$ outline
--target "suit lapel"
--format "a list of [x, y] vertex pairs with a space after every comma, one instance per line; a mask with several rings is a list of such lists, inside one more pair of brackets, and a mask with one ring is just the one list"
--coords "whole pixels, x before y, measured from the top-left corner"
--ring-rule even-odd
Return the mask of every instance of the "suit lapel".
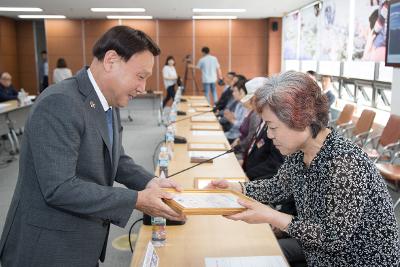
[[110, 159], [112, 163], [112, 150], [111, 145], [108, 134], [108, 130], [107, 126], [106, 115], [99, 99], [95, 91], [95, 90], [90, 81], [87, 72], [87, 68], [83, 68], [85, 69], [80, 70], [77, 75], [77, 79], [81, 93], [86, 96], [85, 105], [86, 108], [93, 119], [96, 125], [97, 130], [101, 136], [109, 152]]
[[113, 144], [112, 155], [113, 169], [112, 176], [114, 179], [117, 169], [120, 151], [121, 141], [121, 135], [120, 128], [122, 128], [120, 122], [119, 116], [119, 112], [117, 108], [113, 108]]

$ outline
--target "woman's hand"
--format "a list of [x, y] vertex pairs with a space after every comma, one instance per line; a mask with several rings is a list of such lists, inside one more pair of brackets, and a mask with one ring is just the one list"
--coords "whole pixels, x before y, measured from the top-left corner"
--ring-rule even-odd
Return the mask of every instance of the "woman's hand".
[[226, 218], [237, 221], [238, 220], [244, 221], [244, 222], [252, 224], [271, 223], [270, 219], [276, 211], [270, 207], [261, 203], [254, 201], [238, 199], [238, 203], [244, 207], [248, 209], [244, 211], [233, 215], [225, 216]]
[[242, 188], [240, 184], [236, 182], [229, 182], [226, 180], [213, 180], [204, 188], [207, 189], [227, 189], [239, 192], [243, 193], [242, 192]]
[[281, 230], [286, 231], [288, 226], [291, 222], [293, 218], [291, 215], [277, 211], [268, 206], [256, 201], [252, 201], [240, 199], [238, 199], [238, 203], [248, 209], [243, 212], [228, 216], [225, 217], [232, 220], [240, 220], [252, 224], [268, 223], [277, 228]]

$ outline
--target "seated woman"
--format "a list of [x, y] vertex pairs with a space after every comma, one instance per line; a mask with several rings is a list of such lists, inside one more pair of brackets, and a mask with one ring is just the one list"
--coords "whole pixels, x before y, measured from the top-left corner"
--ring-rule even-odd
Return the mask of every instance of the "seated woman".
[[[236, 185], [223, 180], [214, 182], [209, 187], [235, 189], [261, 202], [274, 202], [293, 196], [296, 204], [298, 215], [292, 216], [275, 210], [258, 202], [238, 201], [248, 210], [228, 217], [233, 220], [240, 220], [250, 223], [268, 223], [284, 231], [299, 241], [304, 251], [308, 266], [399, 266], [399, 236], [391, 200], [383, 179], [371, 161], [359, 147], [326, 126], [328, 121], [328, 104], [317, 83], [305, 74], [290, 71], [269, 79], [263, 88], [256, 92], [257, 109], [262, 112], [262, 117], [268, 126], [268, 135], [282, 154], [289, 156], [272, 179], [258, 180]], [[291, 251], [292, 255], [297, 251]]]
[[248, 111], [240, 101], [247, 93], [245, 86], [245, 80], [240, 80], [233, 86], [233, 90], [232, 94], [237, 104], [233, 112], [226, 110], [224, 112], [224, 118], [233, 126], [227, 131], [225, 131], [225, 135], [231, 144], [235, 139], [239, 137], [240, 133], [239, 129], [242, 123], [248, 112]]

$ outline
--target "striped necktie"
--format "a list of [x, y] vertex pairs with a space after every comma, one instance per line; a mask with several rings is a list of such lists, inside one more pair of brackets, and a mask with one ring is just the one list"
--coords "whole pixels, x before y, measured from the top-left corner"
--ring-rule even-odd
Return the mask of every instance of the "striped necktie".
[[108, 129], [109, 136], [110, 140], [111, 148], [113, 144], [113, 115], [112, 108], [109, 108], [106, 112], [107, 125]]

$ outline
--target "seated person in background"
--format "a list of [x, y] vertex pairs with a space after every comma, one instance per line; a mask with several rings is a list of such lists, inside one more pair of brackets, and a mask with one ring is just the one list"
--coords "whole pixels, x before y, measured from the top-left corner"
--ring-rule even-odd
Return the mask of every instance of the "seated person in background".
[[64, 58], [60, 58], [57, 60], [57, 64], [56, 67], [53, 71], [53, 82], [56, 83], [57, 83], [65, 79], [72, 77], [72, 73], [70, 69], [67, 66], [67, 64]]
[[309, 70], [305, 73], [307, 74], [315, 81], [317, 81], [317, 76], [318, 76], [317, 72], [313, 71], [314, 70]]
[[6, 102], [4, 101], [14, 100], [18, 99], [18, 93], [15, 89], [12, 84], [12, 76], [7, 72], [2, 72], [0, 75], [0, 102]]
[[247, 93], [247, 89], [246, 91], [245, 84], [246, 80], [239, 80], [233, 87], [233, 91], [232, 93], [234, 98], [237, 103], [234, 111], [224, 110], [224, 118], [233, 126], [227, 131], [225, 131], [225, 135], [231, 144], [235, 139], [239, 137], [240, 134], [239, 129], [242, 123], [248, 112], [248, 111], [240, 101]]
[[328, 75], [322, 75], [321, 79], [322, 91], [327, 97], [328, 99], [328, 105], [330, 108], [335, 101], [336, 97], [333, 92], [332, 77]]
[[245, 86], [247, 90], [247, 94], [241, 101], [245, 107], [249, 112], [239, 129], [240, 135], [231, 145], [232, 147], [236, 147], [235, 155], [241, 164], [243, 163], [243, 154], [247, 149], [256, 133], [257, 128], [261, 122], [261, 118], [259, 114], [255, 110], [255, 105], [253, 96], [256, 90], [260, 87], [260, 83], [266, 78], [258, 77], [246, 82]]
[[[268, 179], [274, 176], [285, 159], [275, 146], [272, 141], [267, 135], [268, 130], [265, 122], [260, 120], [259, 124], [243, 152], [243, 162], [242, 167], [250, 181], [261, 179]], [[269, 78], [257, 77], [245, 84], [251, 88], [254, 88], [254, 91], [261, 90]], [[252, 100], [255, 106], [255, 96]]]
[[232, 97], [232, 90], [231, 86], [233, 85], [232, 82], [234, 80], [236, 73], [234, 72], [228, 72], [224, 81], [226, 85], [225, 86], [224, 90], [221, 95], [214, 108], [214, 112], [221, 110], [224, 110], [227, 105], [229, 101]]
[[[235, 109], [238, 102], [234, 99], [233, 94], [228, 101], [227, 105], [226, 105], [225, 109], [217, 111], [216, 116], [217, 116], [222, 127], [224, 131], [224, 132], [229, 130], [232, 126], [232, 125], [225, 117], [224, 119], [224, 114], [225, 110], [227, 110], [233, 112], [234, 112]], [[245, 84], [246, 80], [245, 76], [238, 74], [237, 75], [236, 74], [232, 80], [230, 88], [231, 87], [232, 92], [233, 90], [233, 88], [236, 83], [243, 80]]]
[[[287, 157], [275, 176], [270, 179], [257, 180], [246, 183], [230, 183], [224, 180], [212, 181], [209, 187], [236, 190], [260, 202], [238, 200], [248, 210], [226, 217], [233, 220], [241, 220], [251, 224], [269, 223], [287, 233], [301, 244], [308, 266], [344, 266], [348, 267], [369, 266], [379, 267], [398, 266], [400, 262], [399, 256], [400, 250], [399, 235], [391, 198], [383, 179], [374, 164], [360, 148], [334, 130], [327, 128], [328, 118], [328, 110], [327, 99], [315, 81], [305, 74], [293, 71], [288, 71], [268, 79], [264, 90], [258, 90], [255, 95], [257, 107], [268, 127], [268, 134], [282, 154]], [[294, 216], [277, 211], [262, 203], [273, 203], [293, 196], [296, 206], [298, 215]], [[296, 256], [301, 251], [295, 250], [290, 246], [282, 247], [285, 256]]]

